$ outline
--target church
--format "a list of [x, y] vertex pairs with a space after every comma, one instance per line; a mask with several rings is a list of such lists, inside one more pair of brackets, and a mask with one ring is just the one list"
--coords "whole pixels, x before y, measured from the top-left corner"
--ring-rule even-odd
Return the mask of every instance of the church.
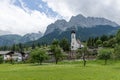
[[71, 51], [74, 51], [80, 48], [84, 47], [81, 43], [79, 39], [76, 39], [76, 35], [75, 30], [72, 30], [71, 33]]

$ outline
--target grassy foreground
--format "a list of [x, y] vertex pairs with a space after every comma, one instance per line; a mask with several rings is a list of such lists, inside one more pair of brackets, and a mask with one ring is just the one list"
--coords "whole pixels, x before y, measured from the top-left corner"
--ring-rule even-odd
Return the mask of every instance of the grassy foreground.
[[115, 63], [111, 63], [107, 65], [104, 65], [100, 62], [88, 62], [86, 67], [83, 67], [83, 64], [80, 62], [74, 62], [70, 63], [59, 63], [58, 65], [52, 64], [46, 64], [38, 66], [39, 65], [25, 64], [17, 64], [13, 65], [9, 64], [0, 64], [0, 80], [120, 80], [120, 64], [119, 62]]

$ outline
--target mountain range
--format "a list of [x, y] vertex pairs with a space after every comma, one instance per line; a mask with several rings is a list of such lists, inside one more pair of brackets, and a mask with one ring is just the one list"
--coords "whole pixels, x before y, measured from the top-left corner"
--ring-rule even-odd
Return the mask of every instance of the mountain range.
[[29, 33], [23, 36], [15, 34], [4, 35], [0, 36], [0, 46], [6, 46], [4, 45], [9, 46], [15, 44], [21, 43], [25, 43], [30, 41], [34, 41], [42, 37], [44, 35], [40, 32], [38, 33]]
[[77, 39], [80, 39], [82, 41], [86, 40], [90, 37], [98, 37], [104, 35], [113, 35], [118, 31], [116, 30], [120, 29], [120, 25], [119, 25], [116, 23], [110, 20], [104, 18], [96, 17], [86, 17], [80, 14], [76, 16], [72, 16], [70, 20], [69, 21], [63, 20], [65, 19], [55, 21], [55, 22], [48, 25], [46, 30], [44, 34], [44, 35], [40, 33], [33, 33], [27, 34], [23, 36], [15, 35], [6, 35], [0, 36], [0, 46], [6, 45], [10, 45], [20, 43], [24, 43], [28, 44], [37, 43], [44, 44], [42, 43], [50, 44], [53, 40], [54, 39], [60, 39], [58, 40], [65, 38], [67, 38], [70, 42], [71, 34], [71, 30], [73, 30], [74, 29], [76, 33]]
[[80, 14], [76, 16], [72, 16], [70, 20], [68, 22], [65, 20], [60, 20], [54, 21], [56, 22], [49, 25], [48, 26], [46, 31], [43, 37], [42, 37], [36, 41], [33, 42], [36, 43], [44, 43], [48, 44], [52, 42], [54, 38], [55, 39], [60, 39], [58, 40], [65, 38], [67, 38], [70, 42], [71, 36], [71, 30], [73, 30], [74, 29], [76, 33], [77, 39], [80, 39], [82, 41], [86, 40], [90, 37], [98, 37], [104, 35], [113, 35], [118, 31], [116, 30], [120, 29], [120, 25], [118, 25], [118, 24], [114, 22], [104, 18], [94, 17], [86, 17]]
[[86, 17], [80, 14], [76, 16], [72, 16], [70, 20], [68, 22], [64, 20], [57, 20], [56, 22], [49, 25], [48, 26], [46, 31], [45, 34], [46, 35], [52, 32], [56, 29], [60, 29], [61, 31], [65, 31], [69, 28], [73, 27], [74, 25], [77, 29], [79, 27], [86, 28], [84, 27], [89, 28], [90, 28], [94, 27], [98, 25], [109, 25], [113, 27], [115, 27], [120, 26], [116, 23], [111, 21], [104, 18], [92, 17]]

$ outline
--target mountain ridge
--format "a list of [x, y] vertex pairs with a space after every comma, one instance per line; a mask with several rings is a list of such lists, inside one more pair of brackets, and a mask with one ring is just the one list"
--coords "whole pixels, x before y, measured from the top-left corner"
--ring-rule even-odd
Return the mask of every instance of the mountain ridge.
[[93, 27], [97, 25], [109, 25], [115, 27], [120, 26], [118, 24], [114, 22], [104, 18], [92, 17], [86, 17], [80, 14], [76, 16], [72, 16], [71, 18], [67, 23], [67, 21], [63, 19], [55, 21], [55, 23], [53, 23], [47, 26], [47, 28], [44, 34], [45, 35], [46, 35], [52, 32], [53, 30], [54, 32], [54, 29], [58, 28], [62, 30], [63, 31], [64, 31], [68, 28], [75, 26], [88, 27]]
[[57, 20], [53, 23], [52, 23], [49, 25], [48, 25], [43, 37], [42, 37], [36, 41], [33, 42], [36, 43], [44, 43], [49, 44], [51, 43], [53, 39], [59, 39], [59, 40], [65, 37], [66, 38], [69, 40], [70, 43], [70, 36], [72, 28], [74, 28], [76, 31], [76, 35], [79, 39], [83, 41], [88, 39], [90, 37], [99, 37], [103, 35], [115, 35], [118, 29], [120, 29], [120, 25], [116, 23], [113, 21], [109, 20], [105, 18], [93, 17], [86, 17], [80, 14], [76, 16], [72, 16], [70, 20], [69, 21], [63, 20], [65, 19]]
[[16, 34], [12, 34], [4, 35], [0, 36], [0, 46], [10, 46], [14, 44], [22, 43], [26, 43], [27, 42], [36, 40], [42, 37], [44, 35], [40, 32], [38, 33], [30, 33], [26, 34], [23, 36]]
[[[86, 40], [90, 37], [99, 37], [103, 35], [115, 35], [118, 29], [120, 29], [120, 27], [114, 27], [107, 25], [98, 25], [94, 27], [88, 27], [90, 28], [84, 27], [77, 27], [77, 29], [75, 28], [76, 35], [77, 39], [82, 40], [80, 41], [85, 41]], [[67, 38], [70, 44], [71, 36], [71, 32], [72, 28], [69, 28], [65, 31], [61, 32], [61, 30], [60, 29], [56, 29], [52, 32], [47, 35], [45, 35], [39, 39], [35, 41], [31, 42], [30, 42], [27, 44], [35, 43], [38, 44], [36, 43], [44, 44], [42, 43], [47, 44], [51, 44], [54, 39], [56, 39], [60, 40], [64, 38]]]
[[[46, 30], [44, 34], [44, 35], [41, 33], [34, 34], [34, 33], [27, 34], [23, 36], [14, 35], [13, 37], [7, 37], [9, 38], [1, 37], [0, 35], [0, 46], [9, 45], [7, 46], [14, 44], [21, 43], [30, 44], [37, 43], [44, 44], [42, 43], [49, 44], [54, 40], [52, 39], [58, 39], [60, 40], [64, 38], [67, 38], [69, 41], [70, 43], [71, 34], [71, 30], [74, 28], [76, 31], [76, 37], [82, 41], [86, 40], [90, 37], [99, 37], [103, 35], [115, 35], [118, 29], [120, 29], [120, 25], [118, 25], [118, 24], [114, 22], [104, 18], [92, 17], [86, 17], [80, 14], [76, 16], [72, 16], [70, 20], [69, 21], [63, 20], [65, 19], [57, 20], [55, 22], [48, 25]], [[16, 38], [17, 37], [19, 38]]]

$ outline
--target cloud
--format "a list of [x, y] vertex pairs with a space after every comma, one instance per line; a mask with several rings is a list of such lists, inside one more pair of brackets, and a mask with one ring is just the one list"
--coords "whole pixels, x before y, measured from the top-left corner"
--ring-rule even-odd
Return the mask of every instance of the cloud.
[[91, 16], [100, 17], [104, 17], [111, 20], [116, 22], [120, 24], [120, 14], [119, 16], [120, 10], [120, 0], [103, 0], [105, 1], [101, 0], [42, 0], [47, 3], [49, 7], [53, 9], [53, 11], [55, 11], [68, 20], [69, 20], [72, 15], [82, 14], [86, 16]]
[[0, 0], [0, 29], [2, 30], [9, 31], [13, 33], [19, 34], [23, 34], [22, 35], [27, 33], [40, 31], [45, 32], [47, 25], [55, 21], [57, 19], [52, 17], [49, 16], [49, 17], [44, 13], [36, 10], [32, 10], [28, 9], [22, 1], [21, 0], [22, 8], [18, 7], [19, 6], [14, 5], [15, 0]]
[[[71, 16], [77, 15], [78, 14], [82, 14], [85, 16], [106, 17], [104, 18], [106, 18], [116, 22], [120, 24], [120, 0], [103, 0], [105, 1], [99, 0], [64, 0], [41, 0], [43, 1], [42, 5], [41, 3], [36, 3], [40, 6], [38, 6], [39, 9], [29, 9], [31, 8], [27, 6], [29, 5], [22, 1], [25, 1], [23, 0], [0, 0], [0, 30], [9, 31], [13, 33], [20, 34], [24, 34], [34, 32], [41, 31], [44, 33], [46, 29], [47, 25], [48, 25], [56, 20], [60, 18], [65, 18], [63, 19], [69, 20]], [[19, 1], [19, 6], [14, 4], [17, 1]], [[42, 10], [40, 12], [39, 8], [40, 9]], [[47, 7], [46, 5], [47, 2]]]

